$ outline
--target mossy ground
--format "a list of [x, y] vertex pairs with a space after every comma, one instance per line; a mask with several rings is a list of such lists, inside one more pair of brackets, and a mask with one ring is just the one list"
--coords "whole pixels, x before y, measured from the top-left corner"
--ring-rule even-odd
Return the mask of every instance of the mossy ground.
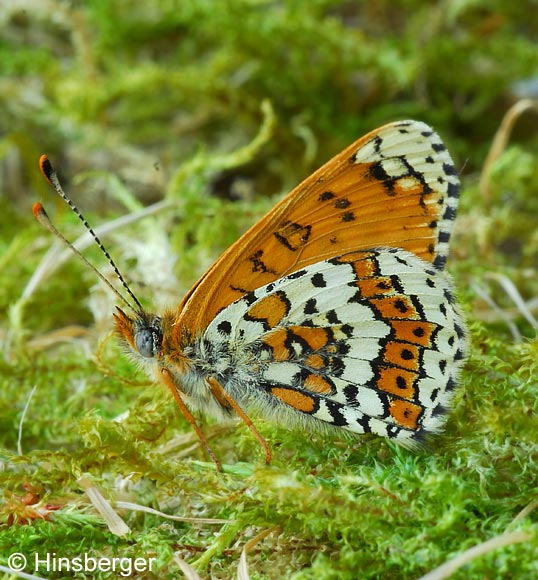
[[[536, 510], [517, 515], [538, 497], [538, 376], [536, 327], [501, 285], [510, 280], [532, 313], [536, 312], [538, 252], [538, 115], [529, 109], [489, 173], [488, 192], [478, 186], [483, 163], [506, 110], [521, 97], [536, 97], [538, 15], [531, 2], [493, 1], [267, 2], [256, 0], [141, 3], [130, 0], [72, 2], [28, 0], [0, 7], [3, 36], [0, 42], [0, 159], [2, 194], [0, 201], [0, 336], [4, 352], [0, 362], [0, 565], [10, 552], [157, 557], [157, 568], [139, 578], [181, 578], [172, 556], [176, 552], [204, 577], [234, 578], [243, 545], [263, 529], [276, 528], [247, 555], [251, 579], [415, 579], [473, 546], [512, 530], [528, 530], [531, 539], [478, 557], [452, 578], [538, 578]], [[471, 331], [471, 353], [446, 432], [417, 454], [380, 440], [311, 437], [256, 422], [275, 452], [271, 466], [264, 466], [262, 451], [244, 426], [225, 428], [203, 424], [226, 470], [217, 474], [167, 394], [144, 380], [107, 337], [114, 300], [97, 285], [94, 275], [73, 259], [41, 279], [27, 299], [20, 297], [53, 240], [31, 219], [31, 202], [42, 200], [60, 230], [73, 239], [81, 232], [75, 218], [56, 199], [38, 173], [37, 157], [45, 151], [59, 166], [67, 188], [94, 225], [165, 198], [167, 208], [103, 239], [145, 304], [174, 304], [213, 260], [284, 193], [349, 142], [376, 126], [399, 118], [416, 118], [435, 125], [462, 171], [463, 194], [449, 263]], [[217, 518], [227, 523], [179, 522], [134, 511], [118, 510], [132, 531], [123, 538], [110, 532], [79, 483], [84, 474], [113, 502], [128, 501], [189, 518]], [[58, 507], [46, 520], [35, 519], [35, 508]], [[93, 248], [86, 255], [101, 263]]]

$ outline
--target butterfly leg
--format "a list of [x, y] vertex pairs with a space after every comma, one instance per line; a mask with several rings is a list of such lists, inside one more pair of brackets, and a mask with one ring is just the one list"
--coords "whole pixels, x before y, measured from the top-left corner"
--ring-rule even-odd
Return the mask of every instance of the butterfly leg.
[[167, 368], [163, 368], [161, 371], [164, 383], [170, 390], [182, 413], [194, 430], [199, 438], [202, 444], [215, 464], [218, 471], [223, 472], [222, 466], [201, 429], [197, 424], [194, 417], [184, 402], [173, 380], [171, 373]]
[[214, 377], [207, 376], [206, 381], [216, 399], [227, 408], [232, 408], [249, 429], [262, 446], [265, 452], [265, 463], [269, 465], [272, 455], [271, 450], [267, 442], [258, 431], [250, 419], [238, 404]]

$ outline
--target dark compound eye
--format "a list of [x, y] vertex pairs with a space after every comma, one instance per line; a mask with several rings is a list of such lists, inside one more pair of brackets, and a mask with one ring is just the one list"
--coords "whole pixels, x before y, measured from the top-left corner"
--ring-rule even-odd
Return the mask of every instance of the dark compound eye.
[[142, 318], [137, 321], [135, 335], [135, 342], [136, 348], [140, 355], [146, 358], [152, 358], [157, 355], [161, 348], [162, 340], [162, 333], [160, 325], [160, 318], [156, 317], [150, 321], [146, 319]]

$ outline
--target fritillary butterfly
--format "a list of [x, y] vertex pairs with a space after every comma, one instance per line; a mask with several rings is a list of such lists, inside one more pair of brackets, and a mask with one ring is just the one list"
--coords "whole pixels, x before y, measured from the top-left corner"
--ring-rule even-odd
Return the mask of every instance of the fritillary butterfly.
[[[414, 447], [426, 434], [438, 432], [444, 425], [467, 349], [464, 321], [456, 304], [450, 278], [443, 272], [459, 195], [459, 178], [450, 156], [438, 135], [424, 123], [404, 120], [381, 127], [353, 143], [293, 190], [222, 255], [185, 296], [178, 307], [156, 315], [145, 312], [129, 290], [136, 303], [130, 315], [118, 308], [114, 317], [118, 334], [151, 375], [170, 388], [184, 414], [192, 424], [216, 463], [220, 465], [189, 410], [199, 409], [218, 418], [239, 415], [263, 445], [269, 462], [271, 451], [248, 417], [252, 412], [289, 427], [325, 432], [335, 428], [357, 433], [374, 433]], [[46, 158], [41, 167], [51, 183], [59, 189], [55, 174]]]

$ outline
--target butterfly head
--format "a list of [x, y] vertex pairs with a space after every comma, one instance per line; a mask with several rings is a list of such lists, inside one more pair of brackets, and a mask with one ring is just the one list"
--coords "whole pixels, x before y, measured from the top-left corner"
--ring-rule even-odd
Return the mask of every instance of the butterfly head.
[[163, 333], [162, 329], [161, 318], [155, 315], [149, 314], [143, 311], [138, 311], [135, 317], [131, 318], [118, 307], [117, 311], [114, 315], [116, 330], [120, 337], [130, 348], [135, 354], [148, 359], [156, 357], [162, 350]]

